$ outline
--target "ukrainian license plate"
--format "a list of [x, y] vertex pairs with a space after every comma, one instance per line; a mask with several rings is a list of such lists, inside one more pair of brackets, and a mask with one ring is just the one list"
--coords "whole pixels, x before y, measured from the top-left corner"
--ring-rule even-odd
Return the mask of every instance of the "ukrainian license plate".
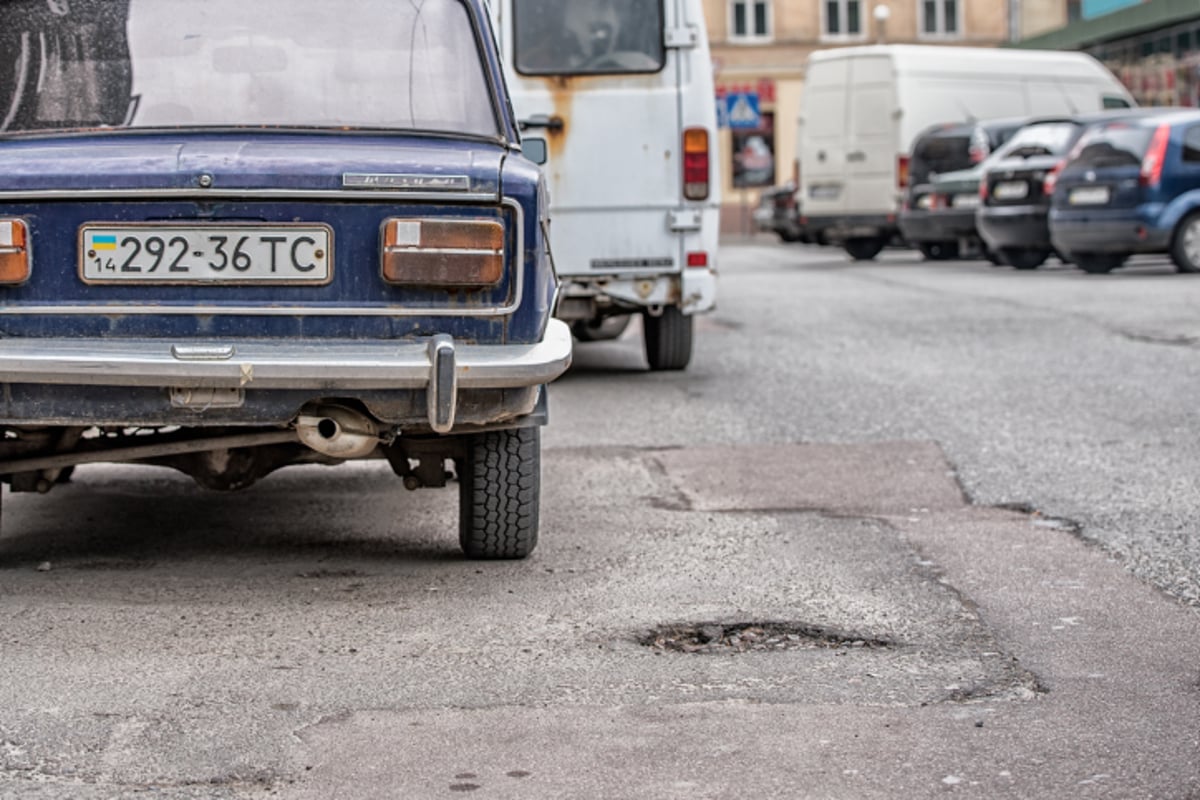
[[993, 189], [993, 197], [998, 200], [1017, 200], [1026, 198], [1029, 194], [1029, 187], [1027, 183], [1023, 181], [998, 182]]
[[1099, 187], [1084, 187], [1072, 189], [1069, 193], [1068, 198], [1069, 205], [1099, 205], [1108, 204], [1110, 197], [1110, 191], [1108, 187], [1101, 186]]
[[332, 279], [332, 229], [325, 225], [302, 224], [242, 225], [189, 225], [167, 224], [126, 225], [87, 224], [81, 228], [79, 239], [80, 275], [86, 283], [218, 284], [325, 284]]
[[954, 196], [952, 204], [954, 208], [975, 208], [979, 207], [981, 203], [979, 195], [975, 192], [970, 194], [959, 194]]

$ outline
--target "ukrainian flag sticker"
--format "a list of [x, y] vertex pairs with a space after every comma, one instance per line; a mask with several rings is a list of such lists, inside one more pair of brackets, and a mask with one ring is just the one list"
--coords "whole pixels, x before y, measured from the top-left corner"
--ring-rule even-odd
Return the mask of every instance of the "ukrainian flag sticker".
[[117, 245], [116, 239], [116, 235], [93, 235], [91, 248], [97, 250], [115, 250]]

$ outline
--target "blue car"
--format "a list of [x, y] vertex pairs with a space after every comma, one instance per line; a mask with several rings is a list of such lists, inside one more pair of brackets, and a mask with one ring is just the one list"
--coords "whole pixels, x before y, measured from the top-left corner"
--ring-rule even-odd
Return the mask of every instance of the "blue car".
[[408, 488], [444, 486], [456, 476], [460, 497], [459, 540], [469, 558], [522, 558], [538, 542], [539, 426], [546, 420], [546, 385], [570, 365], [570, 330], [551, 318], [558, 285], [548, 253], [546, 195], [538, 164], [523, 156], [483, 0], [426, 0], [420, 4], [371, 0], [70, 0], [10, 0], [0, 30], [0, 328], [0, 477], [14, 492], [49, 491], [78, 464], [100, 462], [155, 464], [182, 471], [208, 489], [236, 491], [284, 466], [384, 459]]
[[1080, 139], [1061, 172], [1053, 194], [1049, 223], [1052, 245], [1069, 260], [1088, 273], [1107, 273], [1122, 265], [1134, 253], [1169, 253], [1179, 272], [1200, 272], [1200, 112], [1169, 111], [1159, 115], [1113, 121], [1094, 126]]

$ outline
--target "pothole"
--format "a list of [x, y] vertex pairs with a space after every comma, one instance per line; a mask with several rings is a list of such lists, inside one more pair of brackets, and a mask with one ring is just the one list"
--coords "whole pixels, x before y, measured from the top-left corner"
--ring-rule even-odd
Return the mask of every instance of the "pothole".
[[894, 643], [884, 639], [831, 629], [820, 626], [794, 622], [763, 621], [730, 623], [694, 623], [659, 626], [638, 636], [638, 643], [658, 651], [669, 651], [700, 654], [762, 652], [823, 648], [828, 649], [878, 649], [892, 647]]

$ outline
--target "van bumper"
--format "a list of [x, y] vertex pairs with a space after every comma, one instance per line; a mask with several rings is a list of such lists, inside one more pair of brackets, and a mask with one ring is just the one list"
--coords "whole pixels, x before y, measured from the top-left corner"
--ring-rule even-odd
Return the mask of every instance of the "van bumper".
[[896, 214], [872, 214], [868, 215], [802, 216], [801, 223], [814, 239], [825, 239], [831, 242], [842, 242], [849, 239], [862, 238], [891, 237], [899, 233], [899, 228]]

